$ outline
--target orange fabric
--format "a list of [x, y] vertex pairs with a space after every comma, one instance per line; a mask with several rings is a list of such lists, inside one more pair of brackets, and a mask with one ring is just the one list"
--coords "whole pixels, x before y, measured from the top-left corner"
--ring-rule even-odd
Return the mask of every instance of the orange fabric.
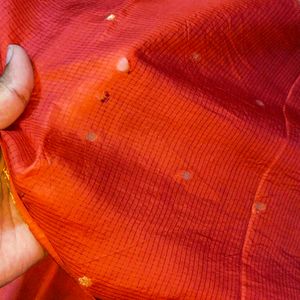
[[0, 289], [0, 299], [3, 300], [74, 300], [90, 300], [94, 298], [87, 296], [82, 289], [52, 260], [50, 255], [33, 267], [24, 275], [20, 277], [13, 282]]
[[[300, 17], [299, 2], [295, 0], [152, 0], [64, 0], [60, 1], [18, 0], [2, 0], [0, 14], [2, 63], [8, 43], [19, 43], [29, 52], [35, 66], [36, 86], [29, 105], [22, 117], [7, 130], [1, 132], [2, 145], [15, 190], [19, 195], [17, 203], [35, 235], [64, 269], [94, 296], [106, 299], [294, 299], [300, 298], [300, 173], [300, 98]], [[121, 56], [129, 60], [129, 72], [119, 72], [116, 67]]]

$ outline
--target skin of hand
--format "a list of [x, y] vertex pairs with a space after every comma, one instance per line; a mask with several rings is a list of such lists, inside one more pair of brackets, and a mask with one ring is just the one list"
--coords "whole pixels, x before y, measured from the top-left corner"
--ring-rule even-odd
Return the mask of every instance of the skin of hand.
[[[42, 247], [32, 234], [28, 226], [23, 220], [14, 204], [6, 185], [0, 182], [0, 191], [0, 287], [20, 276], [33, 265], [44, 257], [45, 253]], [[17, 45], [11, 45], [8, 47], [5, 70], [0, 78], [0, 129], [4, 129], [13, 123], [23, 112], [29, 100], [34, 84], [34, 78], [32, 66], [29, 58], [24, 49]]]

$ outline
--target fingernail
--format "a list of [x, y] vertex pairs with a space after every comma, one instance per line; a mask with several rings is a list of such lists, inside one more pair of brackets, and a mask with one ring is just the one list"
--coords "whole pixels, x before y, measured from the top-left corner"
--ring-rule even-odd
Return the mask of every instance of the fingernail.
[[6, 61], [6, 65], [10, 62], [13, 56], [13, 51], [14, 53], [13, 49], [13, 45], [9, 45], [7, 49]]

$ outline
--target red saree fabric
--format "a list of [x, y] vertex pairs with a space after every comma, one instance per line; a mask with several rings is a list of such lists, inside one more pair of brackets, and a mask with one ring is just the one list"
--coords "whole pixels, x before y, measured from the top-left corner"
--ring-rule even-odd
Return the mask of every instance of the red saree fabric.
[[[1, 0], [0, 21], [1, 34], [0, 39], [2, 64], [8, 43], [18, 43], [28, 51], [35, 68], [36, 86], [27, 110], [14, 125], [1, 133], [1, 143], [10, 174], [18, 207], [33, 233], [64, 270], [90, 294], [101, 299], [296, 299], [300, 297], [300, 82], [300, 15], [299, 2], [295, 0], [73, 0], [50, 1], [29, 0]], [[120, 72], [118, 62], [122, 57], [125, 67]]]

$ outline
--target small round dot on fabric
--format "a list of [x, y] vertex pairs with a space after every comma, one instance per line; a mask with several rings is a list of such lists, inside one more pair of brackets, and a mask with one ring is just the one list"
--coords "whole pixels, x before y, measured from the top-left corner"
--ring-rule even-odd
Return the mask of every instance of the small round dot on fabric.
[[91, 141], [95, 141], [97, 137], [97, 135], [93, 132], [88, 132], [86, 135], [86, 140]]
[[127, 58], [125, 57], [121, 57], [118, 61], [116, 67], [118, 71], [122, 72], [126, 73], [124, 72], [129, 72], [130, 67], [129, 66], [129, 62]]
[[263, 107], [265, 106], [264, 102], [258, 99], [255, 101], [258, 106]]
[[200, 59], [200, 54], [197, 52], [193, 52], [191, 56], [192, 60], [198, 62]]
[[106, 19], [106, 20], [111, 21], [115, 20], [116, 16], [113, 14], [111, 14], [107, 16]]
[[92, 284], [92, 280], [86, 276], [85, 276], [78, 278], [78, 280], [79, 284], [85, 287], [90, 287]]
[[266, 204], [260, 202], [256, 202], [255, 204], [254, 202], [253, 208], [254, 212], [261, 212], [266, 210]]
[[191, 179], [191, 173], [188, 171], [183, 171], [182, 174], [182, 178], [187, 181]]

